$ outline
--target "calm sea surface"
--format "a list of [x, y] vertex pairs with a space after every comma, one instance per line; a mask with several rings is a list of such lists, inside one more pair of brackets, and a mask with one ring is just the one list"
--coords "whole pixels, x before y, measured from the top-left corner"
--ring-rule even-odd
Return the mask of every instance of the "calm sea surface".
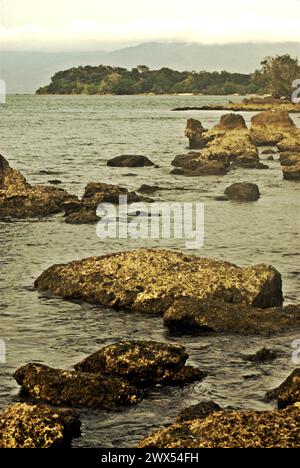
[[[9, 96], [6, 105], [0, 106], [0, 151], [14, 167], [22, 172], [30, 182], [47, 184], [50, 179], [60, 179], [68, 191], [81, 195], [86, 184], [91, 181], [115, 183], [136, 191], [143, 183], [154, 184], [167, 189], [157, 192], [156, 199], [163, 201], [197, 201], [205, 203], [205, 246], [194, 253], [245, 265], [264, 262], [274, 265], [282, 274], [286, 304], [300, 302], [300, 235], [299, 184], [282, 180], [282, 173], [278, 160], [268, 162], [270, 170], [235, 170], [226, 175], [192, 178], [170, 175], [171, 163], [175, 155], [187, 152], [187, 139], [183, 136], [187, 117], [199, 118], [207, 129], [217, 123], [223, 112], [170, 112], [173, 107], [202, 105], [213, 102], [225, 102], [227, 98], [170, 96], [104, 97]], [[18, 387], [11, 376], [17, 367], [31, 361], [40, 362], [55, 367], [69, 368], [87, 355], [110, 343], [128, 338], [176, 342], [186, 345], [190, 355], [190, 363], [206, 370], [210, 374], [203, 382], [180, 388], [155, 388], [147, 399], [134, 408], [117, 412], [108, 412], [96, 409], [82, 410], [83, 436], [74, 442], [74, 446], [129, 447], [134, 445], [148, 432], [171, 421], [180, 409], [204, 399], [211, 399], [223, 406], [262, 409], [271, 407], [262, 401], [265, 391], [279, 384], [293, 369], [292, 342], [300, 336], [296, 333], [265, 339], [255, 337], [217, 336], [212, 337], [170, 336], [163, 327], [161, 318], [108, 310], [85, 304], [76, 304], [56, 298], [46, 298], [32, 288], [35, 278], [50, 265], [94, 255], [141, 247], [162, 247], [185, 250], [185, 241], [136, 241], [120, 240], [100, 241], [93, 225], [73, 226], [65, 224], [62, 215], [40, 221], [34, 220], [0, 224], [0, 337], [6, 341], [8, 362], [0, 365], [0, 409], [18, 400]], [[223, 203], [214, 200], [231, 183], [242, 180], [258, 183], [262, 198], [254, 204]], [[108, 168], [105, 161], [112, 157], [128, 153], [145, 155], [158, 164], [160, 168]], [[264, 345], [279, 350], [281, 355], [275, 362], [257, 366], [242, 360], [242, 355], [257, 351]], [[253, 114], [245, 112], [244, 117], [248, 123]], [[300, 127], [300, 115], [294, 115], [293, 119]], [[51, 175], [40, 173], [49, 170]]]

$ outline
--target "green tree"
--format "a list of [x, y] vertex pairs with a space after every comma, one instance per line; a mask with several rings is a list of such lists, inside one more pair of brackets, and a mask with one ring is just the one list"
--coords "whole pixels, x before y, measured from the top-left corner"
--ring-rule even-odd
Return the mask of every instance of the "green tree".
[[293, 58], [287, 54], [286, 55], [271, 57], [267, 57], [262, 63], [261, 61], [262, 68], [260, 72], [265, 83], [267, 91], [277, 98], [283, 97], [290, 97], [292, 90], [292, 81], [300, 77], [300, 66], [297, 58]]

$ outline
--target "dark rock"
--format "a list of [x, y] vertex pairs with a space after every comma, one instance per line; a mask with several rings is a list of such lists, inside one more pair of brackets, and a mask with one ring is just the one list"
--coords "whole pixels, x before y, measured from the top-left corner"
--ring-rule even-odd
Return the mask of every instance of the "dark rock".
[[293, 166], [299, 164], [300, 164], [300, 153], [290, 152], [282, 152], [280, 155], [280, 162], [282, 166]]
[[277, 388], [266, 393], [266, 400], [277, 400], [278, 406], [281, 409], [300, 402], [300, 368], [296, 368], [290, 376]]
[[204, 129], [200, 121], [190, 118], [187, 122], [187, 126], [185, 131], [185, 135], [189, 140], [189, 147], [192, 149], [202, 148], [206, 145], [209, 140], [205, 137], [207, 130]]
[[[281, 333], [291, 329], [300, 328], [300, 318], [299, 309], [296, 305], [293, 312], [284, 308], [278, 307], [263, 309], [243, 304], [231, 303], [228, 296], [228, 302], [216, 300], [204, 300], [188, 297], [183, 297], [174, 301], [174, 302], [164, 314], [164, 324], [171, 329], [198, 332], [199, 334], [213, 332], [220, 333], [237, 333], [243, 335], [257, 335], [268, 336], [272, 334]], [[233, 303], [236, 299], [232, 296]]]
[[222, 115], [219, 123], [213, 128], [216, 130], [226, 131], [237, 130], [247, 130], [247, 127], [244, 119], [241, 115], [233, 113], [229, 114]]
[[0, 448], [66, 448], [70, 447], [72, 438], [80, 436], [80, 428], [81, 424], [78, 414], [74, 411], [70, 409], [53, 409], [43, 405], [36, 405], [24, 403], [15, 403], [4, 411], [0, 416]]
[[293, 180], [295, 181], [300, 180], [300, 163], [287, 167], [284, 167], [283, 170], [283, 178], [287, 180]]
[[147, 158], [147, 157], [140, 155], [122, 155], [112, 159], [107, 162], [107, 165], [111, 167], [139, 167], [154, 166], [154, 163]]
[[218, 201], [229, 201], [227, 197], [225, 196], [218, 196], [213, 198], [215, 199], [213, 200]]
[[54, 180], [49, 180], [48, 183], [54, 185], [58, 185], [62, 184], [62, 181], [57, 179], [52, 179]]
[[244, 358], [245, 360], [257, 363], [262, 363], [269, 362], [274, 360], [278, 357], [278, 353], [276, 351], [270, 350], [266, 348], [263, 348], [254, 354], [245, 356]]
[[153, 186], [145, 184], [143, 184], [138, 190], [138, 192], [146, 194], [152, 194], [156, 192], [160, 189], [160, 187], [155, 185]]
[[260, 198], [260, 194], [258, 186], [256, 184], [245, 182], [241, 182], [243, 183], [235, 183], [230, 186], [231, 187], [226, 188], [225, 192], [224, 192], [228, 199], [236, 201], [256, 201]]
[[15, 372], [14, 377], [17, 382], [22, 388], [23, 394], [35, 399], [40, 400], [54, 405], [99, 407], [107, 409], [112, 409], [121, 406], [126, 406], [136, 404], [140, 398], [140, 394], [137, 388], [124, 379], [96, 374], [92, 374], [51, 368], [44, 365], [31, 363], [20, 368]]
[[215, 412], [222, 411], [221, 407], [212, 401], [204, 401], [197, 404], [184, 409], [180, 413], [176, 419], [176, 422], [180, 423], [181, 422], [193, 420], [198, 419], [204, 419], [210, 415]]
[[263, 155], [275, 155], [279, 152], [271, 148], [269, 148], [264, 150], [260, 153]]
[[97, 373], [125, 378], [135, 385], [144, 387], [152, 384], [172, 385], [183, 384], [203, 379], [206, 374], [195, 368], [185, 365], [188, 355], [184, 347], [179, 345], [173, 345], [151, 341], [138, 341], [126, 340], [114, 344], [101, 349], [76, 365], [75, 369], [80, 372]]
[[93, 224], [97, 223], [100, 219], [96, 214], [96, 212], [91, 210], [85, 209], [80, 209], [82, 210], [71, 213], [65, 217], [65, 222], [68, 224], [80, 225], [87, 224]]
[[163, 449], [178, 448], [182, 449], [186, 448], [190, 449], [195, 448], [300, 448], [300, 438], [299, 423], [300, 411], [299, 404], [281, 411], [266, 411], [260, 412], [251, 410], [243, 411], [222, 411], [214, 412], [204, 419], [195, 419], [188, 421], [175, 423], [163, 429], [157, 431], [144, 438], [139, 444], [138, 447], [143, 449], [148, 448]]
[[193, 298], [217, 298], [226, 302], [242, 303], [264, 308], [281, 305], [283, 300], [281, 276], [275, 268], [264, 264], [242, 268], [224, 261], [218, 261], [166, 250], [143, 249], [129, 252], [122, 252], [101, 257], [94, 257], [61, 265], [55, 265], [46, 270], [35, 282], [35, 287], [40, 290], [48, 291], [68, 299], [80, 299], [87, 302], [100, 304], [111, 308], [162, 314], [171, 306], [175, 299], [184, 295]]

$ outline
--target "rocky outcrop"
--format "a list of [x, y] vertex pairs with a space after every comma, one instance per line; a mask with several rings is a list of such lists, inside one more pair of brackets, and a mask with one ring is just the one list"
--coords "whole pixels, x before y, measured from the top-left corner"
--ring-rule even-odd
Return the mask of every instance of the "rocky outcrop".
[[149, 249], [143, 249], [129, 252], [122, 252], [101, 257], [93, 257], [67, 264], [55, 265], [46, 270], [35, 282], [35, 287], [40, 290], [49, 291], [62, 297], [70, 299], [74, 298], [103, 305], [111, 308], [162, 314], [168, 309], [177, 298], [184, 296], [201, 299], [208, 298], [217, 298], [225, 302], [242, 303], [264, 308], [281, 305], [283, 300], [281, 277], [275, 268], [263, 264], [242, 268], [227, 262], [203, 258], [172, 251]]
[[66, 216], [65, 222], [69, 224], [86, 224], [95, 223], [100, 220], [96, 214], [97, 208], [100, 203], [109, 203], [118, 205], [120, 201], [120, 196], [126, 196], [128, 204], [139, 202], [151, 202], [152, 199], [137, 195], [135, 192], [129, 191], [125, 188], [115, 185], [103, 183], [89, 183], [86, 187], [82, 199], [77, 203], [68, 203], [64, 205]]
[[185, 134], [190, 138], [190, 148], [201, 148], [200, 153], [193, 152], [186, 155], [178, 155], [171, 164], [179, 169], [172, 170], [172, 174], [192, 176], [203, 175], [222, 175], [229, 171], [230, 164], [250, 168], [267, 168], [259, 160], [258, 151], [251, 141], [250, 135], [243, 117], [237, 114], [228, 114], [221, 117], [220, 122], [210, 130], [205, 130], [200, 122], [194, 119], [189, 119]]
[[285, 408], [298, 402], [300, 402], [300, 368], [296, 368], [293, 372], [279, 387], [266, 393], [266, 400], [277, 400], [278, 408]]
[[80, 428], [81, 424], [78, 414], [74, 411], [70, 409], [53, 409], [43, 405], [36, 405], [24, 403], [15, 403], [0, 414], [0, 448], [69, 448], [72, 438], [80, 436]]
[[248, 410], [249, 411], [217, 411], [212, 413], [204, 419], [192, 419], [188, 421], [178, 422], [151, 434], [142, 440], [138, 446], [140, 448], [154, 448], [158, 449], [179, 448], [186, 448], [190, 449], [195, 448], [300, 448], [300, 433], [299, 429], [300, 409], [300, 405], [298, 404], [283, 410], [265, 411], [261, 412]]
[[63, 205], [68, 201], [76, 201], [78, 198], [69, 194], [64, 190], [53, 186], [40, 186], [42, 185], [31, 186], [26, 180], [21, 173], [11, 168], [5, 158], [0, 155], [0, 219], [11, 218], [31, 218], [49, 216], [63, 211]]
[[298, 163], [296, 164], [288, 167], [284, 167], [283, 170], [283, 178], [287, 180], [293, 180], [295, 181], [300, 180], [300, 163]]
[[29, 397], [49, 403], [54, 405], [96, 407], [100, 407], [106, 409], [113, 409], [122, 406], [129, 406], [137, 403], [140, 398], [140, 393], [137, 388], [124, 379], [96, 374], [86, 373], [59, 369], [55, 369], [39, 364], [30, 363], [16, 370], [14, 377], [17, 382], [22, 388], [22, 392]]
[[92, 373], [97, 373], [124, 378], [136, 386], [143, 387], [159, 384], [164, 385], [172, 385], [183, 384], [203, 379], [207, 375], [198, 369], [185, 365], [188, 355], [184, 347], [179, 345], [174, 345], [150, 341], [138, 341], [126, 340], [105, 347], [88, 357], [81, 362], [75, 365], [76, 371]]
[[154, 166], [154, 164], [150, 159], [145, 156], [139, 155], [122, 155], [116, 157], [112, 159], [107, 162], [107, 165], [111, 167], [141, 167]]
[[225, 189], [225, 194], [229, 200], [239, 201], [244, 202], [248, 202], [257, 201], [260, 197], [260, 192], [258, 187], [256, 184], [245, 182], [235, 183]]
[[184, 409], [180, 413], [176, 418], [176, 422], [180, 423], [185, 421], [189, 421], [197, 419], [204, 419], [210, 415], [215, 412], [222, 411], [222, 408], [217, 404], [212, 401], [204, 401]]
[[290, 132], [285, 134], [283, 138], [277, 144], [278, 149], [283, 152], [300, 152], [300, 129], [295, 129]]
[[269, 362], [274, 360], [278, 357], [278, 353], [276, 351], [267, 349], [268, 348], [262, 348], [262, 349], [258, 351], [254, 354], [244, 356], [244, 360], [256, 363], [262, 363]]
[[242, 304], [227, 302], [220, 300], [205, 300], [188, 297], [183, 297], [174, 301], [172, 305], [166, 311], [164, 315], [164, 323], [166, 327], [184, 332], [189, 331], [197, 332], [200, 334], [212, 332], [217, 333], [234, 333], [242, 335], [257, 335], [268, 336], [272, 334], [281, 333], [296, 328], [300, 328], [300, 306], [290, 306], [286, 308], [279, 307], [263, 309]]
[[206, 145], [209, 140], [205, 135], [207, 135], [207, 130], [202, 126], [201, 122], [195, 119], [191, 118], [189, 119], [188, 119], [186, 128], [185, 132], [185, 136], [189, 139], [189, 147], [192, 149], [198, 149], [202, 148]]
[[251, 137], [254, 144], [258, 146], [267, 145], [276, 145], [288, 135], [295, 131], [296, 127], [293, 121], [290, 117], [288, 112], [284, 110], [277, 110], [275, 111], [270, 111], [262, 112], [252, 117], [251, 122]]

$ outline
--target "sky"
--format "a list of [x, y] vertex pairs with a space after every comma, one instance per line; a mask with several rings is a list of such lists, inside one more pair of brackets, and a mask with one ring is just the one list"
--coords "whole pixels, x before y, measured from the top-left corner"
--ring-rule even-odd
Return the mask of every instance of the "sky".
[[169, 41], [211, 43], [300, 41], [300, 0], [154, 0], [0, 0], [0, 49], [5, 50], [29, 50], [52, 51], [112, 49], [117, 47], [155, 41]]

